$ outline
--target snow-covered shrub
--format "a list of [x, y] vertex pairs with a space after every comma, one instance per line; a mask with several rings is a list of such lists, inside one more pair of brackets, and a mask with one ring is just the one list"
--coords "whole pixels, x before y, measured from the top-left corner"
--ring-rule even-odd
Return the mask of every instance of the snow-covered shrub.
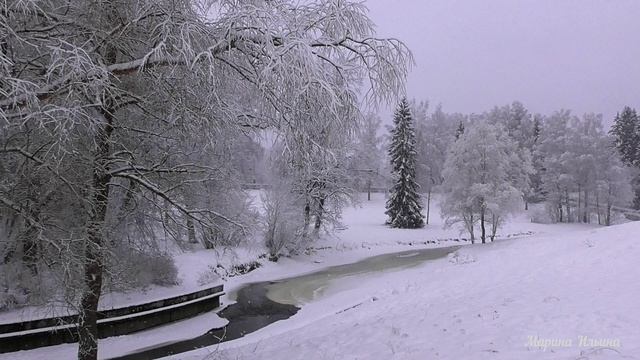
[[226, 278], [226, 271], [224, 271], [224, 277], [220, 271], [225, 269], [219, 266], [210, 266], [204, 271], [199, 273], [197, 282], [199, 286], [203, 286], [209, 284], [215, 283], [222, 279]]
[[199, 274], [198, 283], [201, 286], [227, 279], [227, 278], [245, 274], [250, 272], [262, 266], [262, 264], [258, 261], [251, 261], [246, 263], [231, 265], [228, 269], [220, 264], [214, 265], [209, 265], [207, 270]]
[[476, 260], [475, 256], [471, 255], [472, 254], [461, 253], [460, 251], [456, 251], [456, 252], [449, 254], [448, 257], [449, 262], [450, 262], [457, 265], [462, 264], [466, 264], [475, 262]]
[[152, 284], [163, 286], [170, 286], [179, 284], [178, 275], [178, 270], [174, 262], [172, 257], [166, 254], [162, 254], [159, 256], [148, 257], [146, 269], [151, 275], [150, 279]]
[[125, 290], [133, 288], [143, 288], [151, 285], [166, 286], [171, 286], [179, 284], [178, 274], [178, 270], [172, 258], [169, 254], [156, 252], [145, 252], [132, 249], [128, 251], [119, 251], [117, 255], [117, 262], [112, 262], [108, 264], [108, 268], [112, 271], [107, 272], [109, 275], [106, 280], [105, 286], [111, 290]]
[[264, 210], [264, 237], [265, 245], [269, 252], [270, 259], [275, 260], [281, 255], [296, 248], [296, 244], [302, 238], [301, 229], [304, 223], [302, 216], [302, 209], [296, 207], [295, 197], [286, 186], [276, 186], [263, 194], [262, 199]]
[[290, 223], [289, 219], [281, 218], [270, 218], [269, 227], [265, 236], [265, 242], [268, 249], [269, 249], [270, 259], [276, 259], [283, 251], [287, 246], [295, 243], [296, 236], [295, 225]]
[[234, 265], [231, 270], [231, 274], [230, 276], [240, 275], [248, 273], [260, 267], [261, 267], [261, 263], [257, 261], [251, 261], [251, 262], [240, 264]]
[[54, 295], [57, 287], [54, 280], [49, 272], [42, 272], [36, 275], [22, 264], [16, 261], [4, 264], [0, 264], [0, 292], [0, 311], [22, 306], [31, 305], [35, 305], [44, 303]]
[[0, 273], [2, 273], [2, 277], [0, 277], [0, 310], [6, 310], [18, 306], [22, 306], [28, 304], [28, 294], [25, 287], [29, 287], [29, 281], [25, 282], [24, 276], [21, 275], [24, 273], [23, 269], [14, 263], [0, 265]]

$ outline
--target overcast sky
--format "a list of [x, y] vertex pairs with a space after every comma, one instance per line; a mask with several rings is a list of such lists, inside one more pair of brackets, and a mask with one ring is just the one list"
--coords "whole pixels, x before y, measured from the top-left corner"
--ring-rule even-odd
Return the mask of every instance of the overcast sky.
[[445, 112], [480, 113], [496, 105], [519, 100], [533, 112], [549, 113], [560, 108], [571, 109], [576, 115], [591, 112], [603, 113], [607, 122], [625, 105], [640, 107], [640, 0], [367, 0], [371, 18], [377, 23], [379, 35], [398, 37], [408, 45], [415, 55], [416, 65], [409, 77], [408, 98], [428, 99], [432, 105], [442, 102]]

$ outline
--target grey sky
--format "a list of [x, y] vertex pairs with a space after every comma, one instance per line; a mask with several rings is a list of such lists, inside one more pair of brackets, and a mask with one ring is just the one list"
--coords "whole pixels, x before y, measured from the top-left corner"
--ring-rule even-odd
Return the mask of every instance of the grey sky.
[[365, 2], [371, 11], [370, 16], [378, 25], [379, 35], [398, 37], [406, 42], [413, 52], [417, 63], [409, 78], [408, 93], [409, 98], [429, 99], [432, 105], [441, 102], [447, 112], [479, 113], [492, 107], [519, 100], [533, 112], [549, 113], [560, 108], [569, 108], [576, 114], [588, 112], [604, 113], [606, 123], [625, 105], [640, 107], [640, 0], [369, 0]]

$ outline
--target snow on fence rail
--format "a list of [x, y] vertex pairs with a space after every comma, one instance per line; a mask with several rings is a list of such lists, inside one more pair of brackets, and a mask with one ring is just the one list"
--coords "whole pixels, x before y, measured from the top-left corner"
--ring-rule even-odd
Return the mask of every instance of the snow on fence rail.
[[241, 188], [244, 190], [254, 190], [271, 189], [272, 187], [273, 186], [269, 184], [253, 183], [244, 183], [246, 184], [241, 184]]
[[[246, 184], [241, 184], [241, 188], [245, 190], [254, 190], [271, 189], [272, 185], [270, 184], [252, 183], [244, 183]], [[386, 193], [389, 189], [386, 187], [378, 187], [372, 186], [369, 190], [373, 193]], [[369, 189], [364, 189], [365, 193]]]
[[[174, 297], [122, 308], [105, 310], [98, 313], [98, 337], [103, 338], [128, 334], [194, 316], [204, 312], [211, 311], [220, 306], [220, 296], [224, 294], [222, 284], [214, 287]], [[40, 319], [8, 324], [0, 324], [0, 353], [27, 350], [39, 347], [77, 342], [77, 315], [63, 317]]]

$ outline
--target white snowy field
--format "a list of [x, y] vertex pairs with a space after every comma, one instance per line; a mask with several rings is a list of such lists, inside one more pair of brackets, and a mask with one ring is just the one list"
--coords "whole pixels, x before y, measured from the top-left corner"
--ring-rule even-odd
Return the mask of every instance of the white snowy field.
[[[607, 228], [576, 224], [533, 224], [525, 212], [509, 222], [501, 232], [503, 238], [494, 244], [467, 245], [450, 258], [431, 261], [417, 267], [346, 278], [334, 282], [315, 300], [302, 306], [301, 311], [288, 320], [277, 322], [243, 338], [212, 347], [174, 356], [174, 359], [228, 358], [233, 359], [426, 359], [599, 359], [640, 357], [640, 288], [637, 265], [640, 250], [635, 240], [640, 229], [640, 223], [630, 223]], [[465, 243], [442, 240], [460, 237], [457, 229], [443, 229], [437, 206], [432, 206], [430, 226], [419, 230], [398, 230], [385, 227], [383, 194], [374, 194], [374, 200], [344, 211], [344, 223], [346, 228], [314, 245], [315, 249], [307, 254], [281, 260], [277, 263], [264, 262], [264, 266], [248, 274], [231, 278], [225, 282], [224, 304], [234, 300], [234, 289], [250, 282], [288, 277], [334, 265], [352, 262], [378, 254], [422, 248], [429, 242], [425, 247], [460, 245]], [[221, 323], [219, 319], [199, 317], [128, 336], [101, 340], [100, 358], [120, 355], [158, 343], [195, 336]], [[198, 288], [200, 275], [221, 256], [209, 250], [180, 254], [176, 259], [183, 282], [181, 289]], [[1, 355], [0, 359], [65, 359], [74, 357], [77, 345], [69, 344]], [[530, 336], [539, 341], [562, 342], [562, 348], [527, 345]], [[256, 253], [247, 251], [223, 256], [250, 260]], [[593, 346], [588, 341], [606, 339], [608, 348]]]
[[[493, 244], [467, 246], [448, 258], [429, 262], [416, 268], [342, 281], [337, 290], [319, 301], [304, 306], [300, 312], [289, 320], [276, 323], [244, 338], [211, 348], [178, 355], [172, 359], [201, 359], [207, 356], [217, 359], [514, 359], [640, 359], [640, 288], [638, 264], [640, 246], [637, 242], [640, 226], [639, 222], [595, 229], [551, 225], [531, 226], [547, 233], [519, 239], [499, 241]], [[388, 231], [379, 229], [369, 234], [373, 238]]]

